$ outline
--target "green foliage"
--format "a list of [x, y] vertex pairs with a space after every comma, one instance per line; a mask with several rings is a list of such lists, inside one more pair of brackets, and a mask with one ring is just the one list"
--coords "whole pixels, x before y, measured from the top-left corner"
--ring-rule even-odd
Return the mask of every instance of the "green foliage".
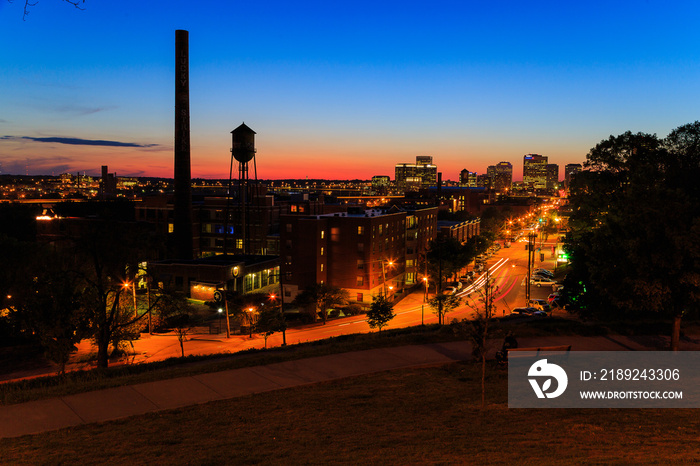
[[76, 349], [75, 345], [88, 334], [87, 329], [90, 320], [84, 311], [82, 290], [79, 285], [80, 279], [76, 274], [65, 270], [64, 258], [51, 248], [44, 245], [19, 242], [6, 239], [0, 241], [4, 247], [12, 247], [12, 251], [3, 249], [3, 269], [12, 271], [11, 276], [3, 277], [2, 293], [8, 312], [8, 319], [12, 321], [28, 335], [39, 342], [47, 358], [59, 364], [59, 372], [63, 373], [71, 353]]
[[266, 348], [268, 337], [277, 332], [281, 332], [287, 329], [286, 321], [278, 306], [269, 305], [261, 308], [258, 314], [258, 319], [255, 325], [256, 332], [264, 334], [265, 346]]
[[347, 304], [348, 300], [348, 292], [342, 288], [322, 283], [317, 283], [305, 289], [295, 298], [294, 305], [308, 308], [312, 306], [312, 311], [313, 321], [316, 321], [318, 311], [321, 315], [324, 324], [327, 322], [328, 312], [333, 307]]
[[566, 249], [570, 256], [571, 268], [564, 287], [573, 305], [582, 316], [621, 317], [655, 312], [668, 317], [678, 317], [695, 310], [700, 302], [700, 144], [700, 121], [676, 129], [664, 140], [648, 134], [628, 132], [602, 141], [588, 153], [584, 171], [574, 178], [570, 198], [573, 209], [569, 222], [570, 231], [566, 240]]
[[369, 310], [367, 313], [367, 321], [371, 329], [379, 328], [380, 333], [382, 328], [388, 324], [395, 316], [393, 309], [393, 304], [387, 300], [385, 296], [381, 295], [374, 298]]
[[446, 314], [453, 310], [460, 305], [461, 299], [457, 295], [449, 294], [439, 294], [428, 301], [428, 303], [438, 317], [439, 324], [444, 324]]

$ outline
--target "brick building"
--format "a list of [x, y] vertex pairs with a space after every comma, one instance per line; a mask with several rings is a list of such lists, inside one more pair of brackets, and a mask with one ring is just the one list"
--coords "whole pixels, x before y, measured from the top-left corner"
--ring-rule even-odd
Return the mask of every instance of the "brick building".
[[435, 239], [437, 232], [437, 207], [414, 210], [406, 210], [396, 207], [384, 211], [376, 209], [349, 208], [347, 212], [310, 216], [282, 216], [280, 222], [280, 255], [285, 301], [289, 302], [302, 290], [317, 283], [325, 283], [346, 289], [352, 302], [368, 305], [374, 296], [385, 293], [392, 298], [403, 292], [405, 286], [417, 283], [418, 259], [431, 239]]

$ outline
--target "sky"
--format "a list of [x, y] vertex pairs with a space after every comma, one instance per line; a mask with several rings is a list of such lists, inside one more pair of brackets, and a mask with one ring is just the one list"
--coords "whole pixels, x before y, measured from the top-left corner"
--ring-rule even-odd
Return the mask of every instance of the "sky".
[[560, 166], [584, 162], [588, 151], [600, 141], [629, 130], [666, 136], [672, 129], [700, 118], [700, 2], [652, 0], [618, 1], [380, 1], [181, 1], [85, 0], [80, 9], [60, 0], [38, 0], [23, 20], [23, 0], [0, 0], [0, 135], [0, 173], [57, 175], [65, 172], [99, 175], [103, 164], [119, 176], [173, 177], [175, 29], [189, 30], [192, 177], [228, 178], [232, 130], [244, 122], [256, 132], [256, 166], [258, 179], [305, 178], [368, 179], [375, 175], [394, 175], [395, 163], [414, 162], [417, 155], [430, 155], [445, 179], [457, 180], [462, 169], [485, 174], [487, 166], [506, 161], [513, 164], [515, 180], [522, 179], [523, 154], [541, 153]]

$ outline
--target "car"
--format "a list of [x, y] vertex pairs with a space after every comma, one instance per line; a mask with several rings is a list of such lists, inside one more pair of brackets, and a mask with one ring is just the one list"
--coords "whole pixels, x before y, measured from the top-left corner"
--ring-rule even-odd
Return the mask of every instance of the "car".
[[553, 285], [552, 283], [552, 288], [553, 292], [558, 292], [564, 289], [564, 285], [563, 285], [559, 283], [554, 283]]
[[552, 279], [553, 281], [553, 277], [544, 274], [538, 273], [533, 273], [531, 276], [531, 278], [541, 278]]
[[457, 281], [456, 282], [452, 282], [448, 285], [453, 287], [458, 291], [462, 289], [463, 285], [461, 282]]
[[548, 302], [552, 303], [551, 302], [556, 299], [561, 299], [561, 295], [562, 296], [560, 292], [552, 292], [548, 297]]
[[460, 280], [466, 281], [468, 282], [473, 280], [475, 275], [475, 272], [473, 271], [469, 271], [460, 277]]
[[554, 277], [554, 273], [551, 271], [546, 269], [540, 268], [535, 268], [537, 269], [533, 269], [533, 273], [538, 274], [546, 275], [552, 278]]
[[535, 317], [548, 317], [549, 315], [546, 311], [540, 310], [536, 310], [538, 311], [533, 312], [532, 316]]
[[566, 306], [563, 298], [556, 298], [549, 303], [552, 308], [558, 308], [565, 309]]
[[515, 308], [511, 311], [511, 315], [532, 316], [533, 316], [536, 311], [538, 311], [539, 310], [533, 307], [517, 307], [519, 308]]
[[528, 305], [548, 313], [551, 312], [552, 308], [547, 300], [541, 299], [530, 299], [528, 303]]
[[537, 287], [541, 287], [542, 285], [553, 286], [557, 284], [553, 279], [544, 277], [531, 277], [530, 282], [531, 285], [536, 285]]
[[484, 268], [483, 263], [476, 263], [474, 266], [473, 270], [476, 272], [481, 272]]
[[453, 286], [448, 286], [443, 289], [443, 294], [455, 294], [457, 291], [457, 289]]

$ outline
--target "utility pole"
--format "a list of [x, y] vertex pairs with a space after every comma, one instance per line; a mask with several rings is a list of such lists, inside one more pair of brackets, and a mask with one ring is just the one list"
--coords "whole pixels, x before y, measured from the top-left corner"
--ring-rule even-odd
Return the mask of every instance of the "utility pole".
[[527, 271], [526, 294], [526, 305], [529, 304], [530, 299], [531, 283], [530, 285], [531, 275], [532, 261], [534, 253], [534, 244], [533, 244], [535, 237], [535, 233], [528, 233], [528, 264]]

